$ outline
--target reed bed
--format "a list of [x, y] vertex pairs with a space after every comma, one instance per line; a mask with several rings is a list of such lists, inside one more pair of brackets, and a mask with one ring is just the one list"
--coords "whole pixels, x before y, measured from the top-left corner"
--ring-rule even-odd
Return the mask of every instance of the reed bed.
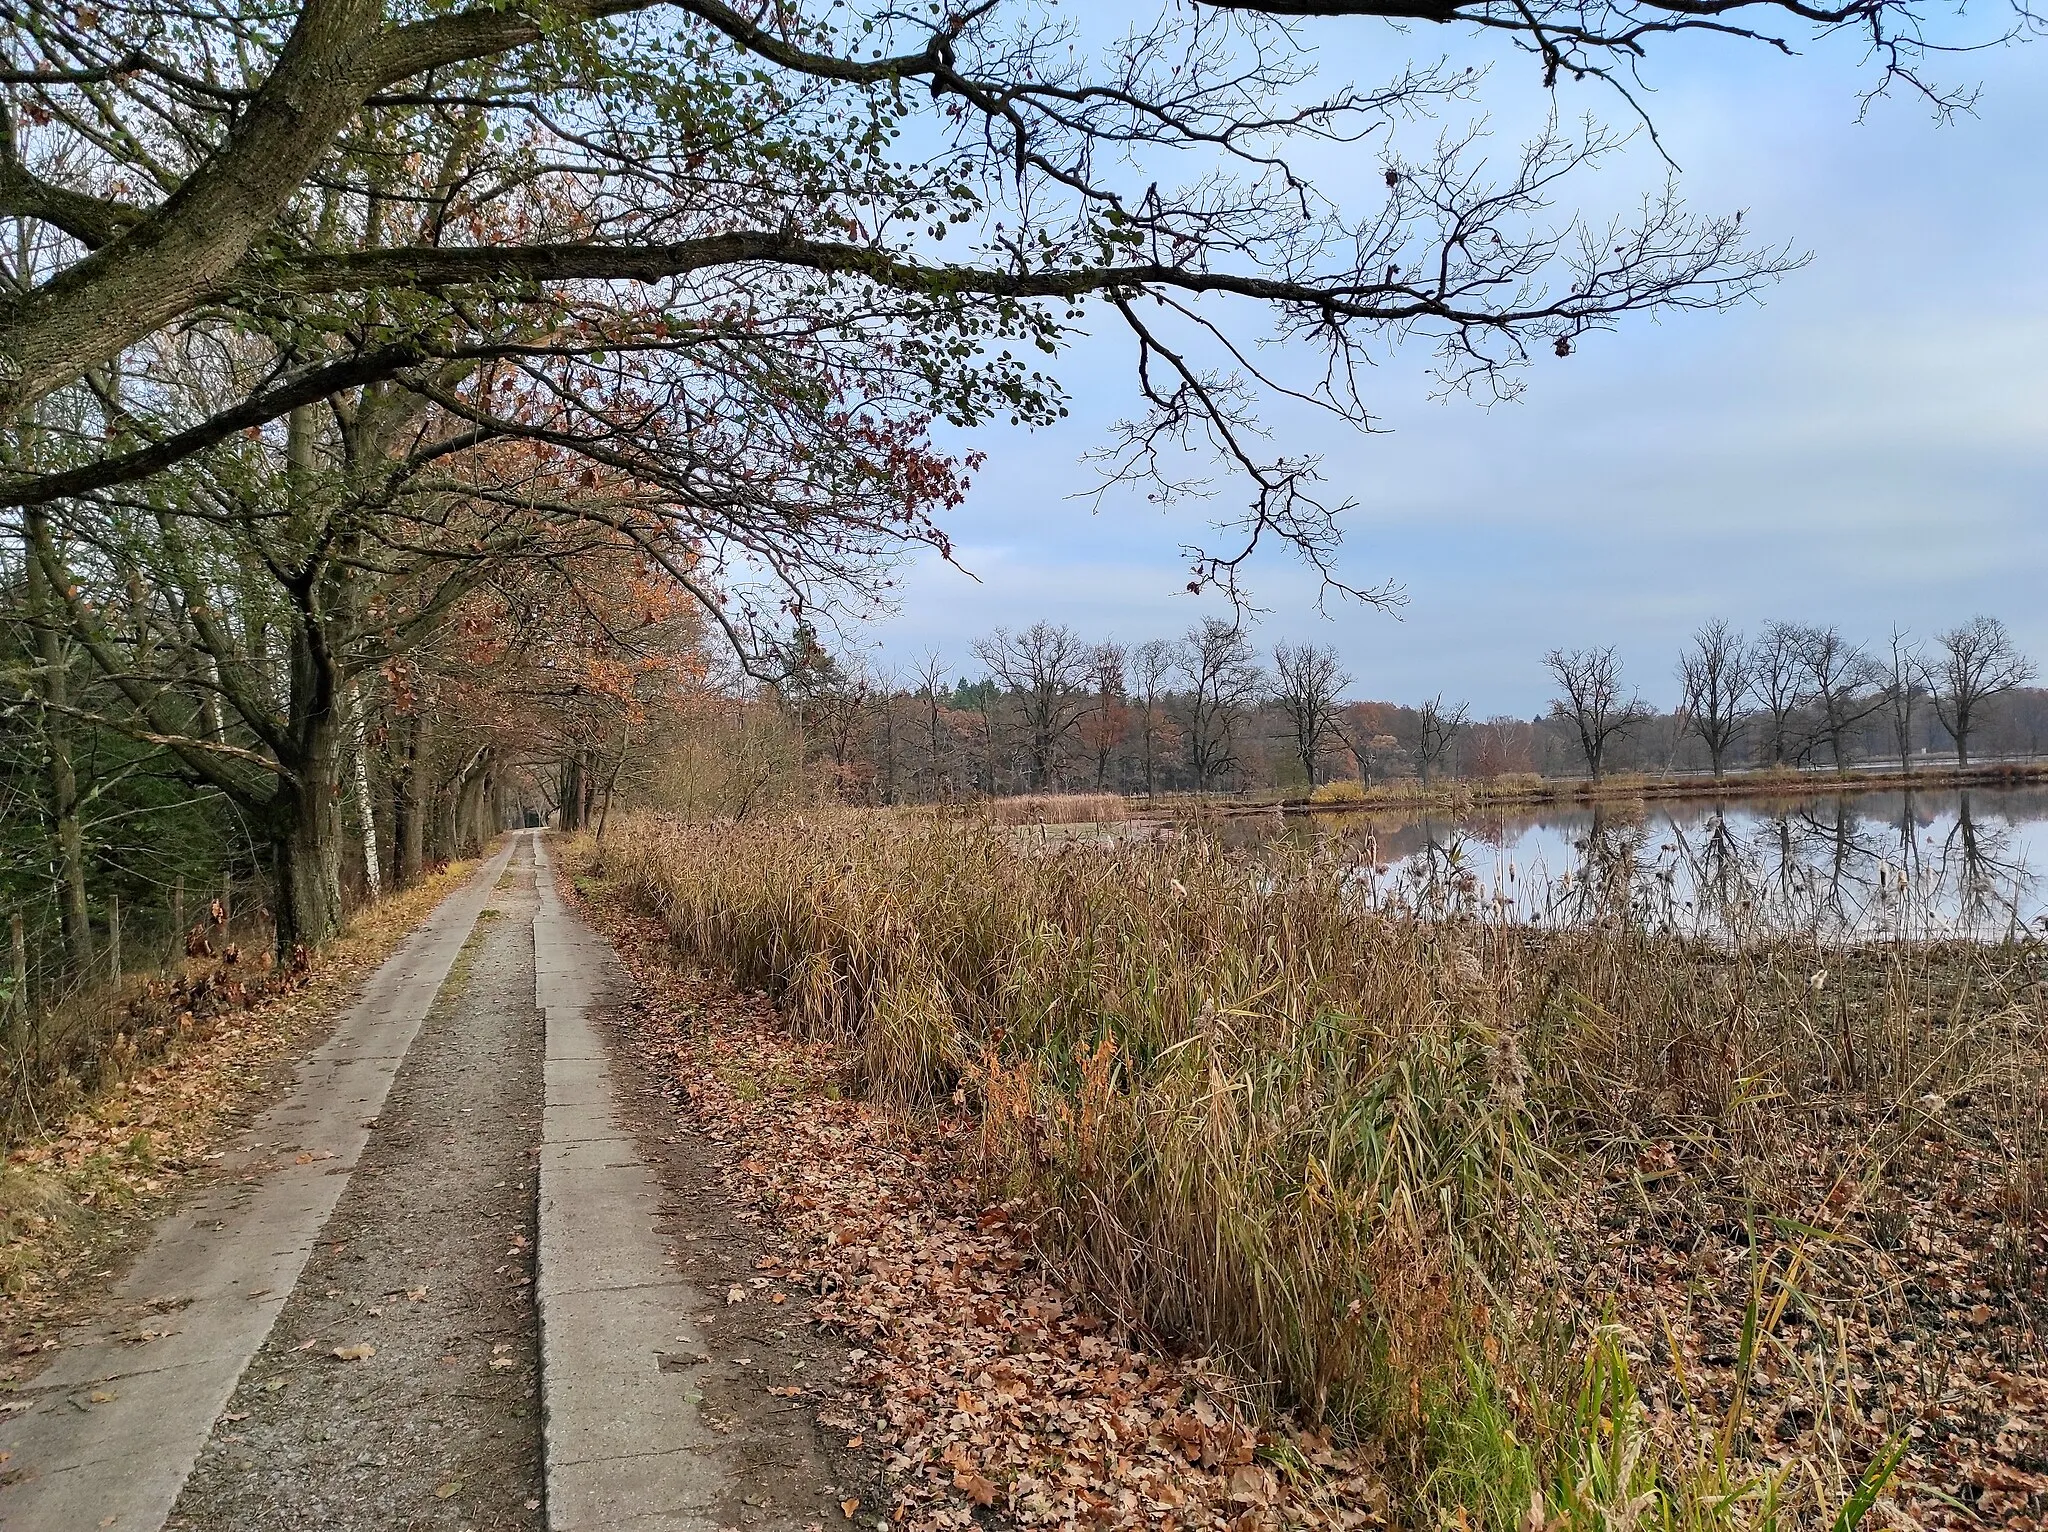
[[1118, 822], [1130, 817], [1132, 800], [1116, 793], [1054, 793], [990, 798], [978, 805], [992, 824], [1012, 827], [1039, 824], [1085, 824]]
[[[864, 1089], [912, 1107], [954, 1099], [979, 1114], [982, 1169], [996, 1191], [1037, 1205], [1045, 1244], [1125, 1322], [1226, 1361], [1272, 1400], [1341, 1436], [1382, 1441], [1416, 1496], [1501, 1525], [1759, 1525], [1790, 1514], [1766, 1473], [1740, 1470], [1734, 1427], [1648, 1431], [1626, 1358], [1597, 1314], [1561, 1314], [1541, 1296], [1558, 1275], [1551, 1229], [1571, 1200], [1649, 1142], [1679, 1140], [1766, 1183], [1773, 1154], [1817, 1114], [1857, 1099], [1873, 1122], [1903, 1121], [1898, 1104], [1972, 1093], [2013, 1134], [2037, 1130], [2042, 1012], [2036, 959], [2007, 949], [1896, 947], [1829, 956], [1790, 939], [1730, 951], [1642, 932], [1619, 920], [1553, 933], [1476, 919], [1424, 920], [1373, 905], [1338, 852], [1278, 847], [1256, 857], [1227, 854], [1200, 837], [1042, 852], [986, 823], [852, 814], [695, 826], [647, 818], [583, 854], [583, 867], [664, 923], [680, 956], [774, 995], [799, 1029], [842, 1039]], [[1852, 1465], [1806, 1508], [1823, 1524], [1872, 1497], [1883, 1465]]]

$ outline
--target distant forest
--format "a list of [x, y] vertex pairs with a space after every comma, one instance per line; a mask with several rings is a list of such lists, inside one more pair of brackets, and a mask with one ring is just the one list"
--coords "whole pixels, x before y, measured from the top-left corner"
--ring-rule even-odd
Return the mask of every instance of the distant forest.
[[1666, 673], [1642, 678], [1669, 700], [1659, 707], [1624, 674], [1611, 648], [1546, 654], [1556, 701], [1537, 717], [1473, 717], [1457, 699], [1364, 700], [1342, 657], [1328, 646], [1280, 644], [1262, 651], [1242, 628], [1211, 619], [1177, 638], [1130, 644], [1093, 640], [1061, 624], [998, 630], [974, 644], [974, 664], [955, 672], [934, 655], [914, 667], [877, 670], [816, 651], [749, 704], [751, 719], [732, 718], [733, 733], [794, 731], [762, 759], [795, 750], [846, 801], [894, 803], [1047, 792], [1181, 793], [1307, 792], [1328, 782], [1697, 773], [1767, 767], [1826, 768], [1958, 760], [1959, 733], [1969, 761], [2036, 760], [2048, 742], [2048, 690], [2030, 685], [2035, 669], [1996, 619], [1979, 618], [1930, 640], [1858, 644], [1834, 629], [1775, 623], [1750, 640], [1718, 622], [1701, 629]]

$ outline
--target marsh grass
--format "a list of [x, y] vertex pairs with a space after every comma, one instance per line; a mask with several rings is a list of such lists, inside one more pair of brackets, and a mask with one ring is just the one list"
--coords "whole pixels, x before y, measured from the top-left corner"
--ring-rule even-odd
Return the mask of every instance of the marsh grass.
[[1133, 800], [1116, 793], [1056, 793], [1001, 797], [982, 800], [970, 806], [969, 812], [983, 815], [993, 824], [1013, 827], [1037, 824], [1075, 824], [1112, 823], [1130, 818], [1134, 805], [1143, 808], [1142, 800]]
[[[1562, 1316], [1539, 1300], [1556, 1255], [1547, 1233], [1554, 1211], [1649, 1141], [1676, 1139], [1766, 1181], [1774, 1153], [1817, 1106], [1856, 1096], [1898, 1136], [1915, 1132], [1917, 1103], [1977, 1092], [1994, 1118], [2038, 1072], [2040, 1006], [2029, 958], [2001, 948], [1893, 946], [1842, 958], [1787, 940], [1717, 948], [1608, 921], [1548, 932], [1481, 920], [1423, 920], [1372, 904], [1341, 854], [1320, 847], [1231, 856], [1201, 837], [1037, 851], [988, 822], [835, 814], [749, 824], [689, 825], [647, 818], [582, 854], [584, 868], [663, 921], [680, 955], [775, 996], [799, 1030], [842, 1039], [865, 1091], [914, 1108], [952, 1096], [976, 1111], [989, 1189], [1040, 1207], [1040, 1238], [1099, 1299], [1130, 1325], [1224, 1359], [1266, 1399], [1342, 1436], [1383, 1441], [1417, 1504], [1487, 1526], [1708, 1527], [1830, 1521], [1870, 1490], [1868, 1462], [1836, 1463], [1794, 1507], [1771, 1472], [1745, 1458], [1742, 1390], [1718, 1413], [1703, 1396], [1653, 1431], [1623, 1351], [1598, 1316]], [[1758, 1268], [1744, 1344], [1762, 1345], [1796, 1291], [1800, 1257]]]

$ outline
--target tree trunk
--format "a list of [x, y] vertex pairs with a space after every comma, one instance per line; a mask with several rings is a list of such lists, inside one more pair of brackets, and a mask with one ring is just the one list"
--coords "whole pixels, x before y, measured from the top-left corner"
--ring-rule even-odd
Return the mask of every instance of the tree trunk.
[[273, 803], [271, 837], [277, 946], [280, 957], [288, 957], [299, 943], [314, 948], [337, 936], [342, 928], [340, 787], [331, 750], [321, 759], [324, 769], [310, 761], [301, 769], [299, 782], [284, 784]]
[[559, 802], [559, 828], [566, 833], [575, 833], [583, 828], [582, 816], [584, 799], [581, 756], [573, 751], [564, 758], [561, 766]]
[[300, 629], [290, 641], [289, 750], [280, 751], [280, 763], [290, 774], [281, 780], [265, 811], [275, 883], [276, 946], [280, 958], [288, 958], [298, 944], [316, 948], [338, 934], [343, 923], [340, 872], [342, 829], [341, 800], [346, 728], [341, 679], [331, 659], [308, 626]]
[[34, 631], [43, 706], [41, 721], [46, 757], [50, 810], [50, 826], [62, 940], [68, 971], [81, 975], [91, 969], [93, 947], [85, 885], [84, 850], [76, 773], [72, 756], [66, 659], [49, 600], [48, 574], [42, 562], [53, 551], [46, 515], [37, 507], [27, 511], [28, 548], [25, 560], [28, 610]]
[[353, 757], [353, 783], [358, 815], [367, 892], [372, 902], [382, 898], [382, 872], [375, 817], [375, 808], [368, 768], [365, 719], [366, 706], [359, 686], [352, 686], [349, 692], [351, 741]]
[[431, 792], [431, 724], [425, 712], [416, 713], [406, 726], [406, 747], [398, 769], [395, 799], [398, 820], [394, 832], [397, 883], [403, 888], [417, 884], [425, 867]]

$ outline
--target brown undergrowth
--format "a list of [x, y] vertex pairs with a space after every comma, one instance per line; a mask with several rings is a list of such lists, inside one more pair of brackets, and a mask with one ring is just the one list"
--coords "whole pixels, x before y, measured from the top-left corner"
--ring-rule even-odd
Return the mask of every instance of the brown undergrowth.
[[1107, 1314], [1218, 1364], [1251, 1403], [1381, 1453], [1403, 1518], [1495, 1527], [1830, 1528], [2037, 1516], [2048, 1510], [2035, 1439], [2044, 1235], [2043, 954], [2037, 947], [1893, 944], [1826, 954], [1786, 939], [1729, 949], [1643, 932], [1620, 920], [1550, 933], [1481, 920], [1424, 921], [1347, 898], [1347, 868], [1318, 851], [1235, 856], [1201, 840], [1035, 852], [986, 827], [847, 815], [722, 828], [643, 821], [578, 864], [659, 920], [678, 958], [772, 995], [798, 1034], [834, 1044], [856, 1089], [915, 1114], [951, 1102], [971, 1113], [975, 1172], [1031, 1214], [1035, 1241]]
[[89, 993], [72, 1003], [102, 1007], [90, 1022], [107, 1035], [90, 1080], [56, 1078], [39, 1093], [40, 1125], [17, 1135], [0, 1170], [0, 1326], [18, 1359], [0, 1371], [0, 1381], [21, 1377], [21, 1361], [44, 1348], [43, 1332], [109, 1275], [109, 1263], [147, 1217], [188, 1178], [200, 1173], [236, 1115], [261, 1094], [278, 1062], [298, 1050], [333, 1017], [349, 993], [477, 864], [453, 863], [416, 886], [357, 914], [341, 937], [297, 968], [279, 972], [263, 961], [217, 954], [187, 959], [174, 970], [132, 977], [117, 994]]

